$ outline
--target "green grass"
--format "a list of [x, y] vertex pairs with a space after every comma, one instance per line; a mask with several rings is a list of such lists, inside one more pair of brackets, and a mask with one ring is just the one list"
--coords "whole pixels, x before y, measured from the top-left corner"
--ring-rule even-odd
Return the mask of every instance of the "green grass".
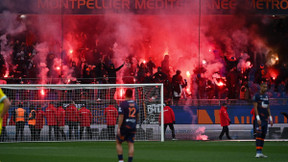
[[[232, 162], [241, 161], [246, 162], [253, 161], [266, 161], [281, 162], [288, 161], [288, 142], [265, 142], [264, 153], [269, 156], [267, 159], [258, 159], [254, 158], [255, 154], [255, 142], [238, 142], [216, 141], [168, 141], [164, 142], [135, 142], [135, 149], [134, 162], [189, 162], [193, 161], [198, 162], [204, 161], [211, 162], [218, 161]], [[115, 148], [115, 142], [63, 142], [57, 143], [0, 143], [0, 162], [35, 162], [33, 161], [41, 162], [85, 162], [89, 161], [98, 162], [117, 162], [117, 156]], [[127, 162], [127, 144], [124, 142], [124, 160]]]

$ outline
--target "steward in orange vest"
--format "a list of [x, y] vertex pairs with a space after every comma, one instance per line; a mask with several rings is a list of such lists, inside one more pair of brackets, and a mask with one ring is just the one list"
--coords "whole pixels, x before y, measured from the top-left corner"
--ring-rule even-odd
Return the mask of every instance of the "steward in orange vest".
[[35, 124], [36, 126], [36, 112], [34, 106], [33, 106], [29, 109], [31, 109], [31, 111], [29, 115], [28, 124], [30, 129], [31, 135], [31, 141], [35, 141], [36, 135]]
[[25, 122], [27, 118], [27, 116], [28, 116], [26, 111], [21, 104], [19, 104], [17, 109], [15, 109], [14, 114], [14, 118], [16, 125], [16, 133], [15, 138], [17, 142], [18, 136], [19, 132], [20, 133], [21, 141], [23, 141], [24, 134], [24, 130]]

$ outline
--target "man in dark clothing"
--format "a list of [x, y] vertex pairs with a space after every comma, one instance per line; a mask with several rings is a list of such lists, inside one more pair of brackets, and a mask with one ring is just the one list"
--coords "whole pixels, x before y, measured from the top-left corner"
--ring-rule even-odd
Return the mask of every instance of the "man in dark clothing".
[[147, 69], [144, 63], [141, 63], [139, 67], [138, 65], [137, 78], [137, 83], [143, 83], [145, 76], [146, 71], [147, 73]]
[[177, 70], [175, 75], [172, 78], [172, 86], [173, 92], [172, 90], [173, 94], [173, 98], [175, 102], [175, 105], [178, 105], [179, 100], [181, 97], [182, 91], [182, 87], [183, 89], [186, 85], [187, 87], [187, 81], [186, 83], [184, 82], [182, 77], [181, 75], [181, 71], [179, 70]]
[[266, 95], [267, 89], [267, 83], [262, 83], [260, 87], [260, 93], [255, 94], [255, 95], [253, 98], [253, 104], [255, 109], [256, 125], [256, 156], [254, 157], [259, 158], [265, 158], [269, 157], [265, 155], [262, 153], [263, 145], [264, 147], [264, 142], [266, 135], [268, 127], [268, 123], [269, 121], [272, 127], [273, 125], [273, 119], [271, 115], [269, 104], [269, 99], [267, 93]]
[[237, 89], [239, 81], [239, 78], [236, 67], [235, 67], [231, 69], [227, 75], [227, 80], [228, 96], [229, 99], [234, 99], [238, 98], [235, 96], [239, 93], [237, 93]]
[[35, 141], [36, 137], [36, 132], [35, 128], [36, 122], [36, 112], [34, 107], [31, 107], [31, 110], [29, 115], [28, 124], [30, 129], [31, 135], [31, 141]]
[[118, 71], [123, 67], [125, 63], [122, 64], [122, 65], [117, 68], [114, 67], [114, 64], [110, 64], [110, 65], [108, 68], [104, 63], [104, 67], [108, 74], [108, 83], [111, 84], [116, 84], [116, 78], [117, 80], [116, 75], [117, 77], [116, 72]]
[[27, 120], [28, 116], [26, 110], [24, 109], [22, 104], [20, 104], [17, 109], [15, 109], [13, 114], [15, 125], [16, 123], [16, 131], [15, 138], [17, 142], [18, 138], [18, 134], [20, 133], [21, 142], [23, 140], [24, 134], [24, 129], [25, 123]]
[[[104, 63], [104, 67], [108, 74], [108, 83], [111, 84], [116, 84], [117, 79], [116, 76], [117, 78], [116, 72], [120, 70], [124, 65], [125, 63], [122, 64], [122, 65], [115, 69], [114, 64], [110, 64], [109, 69]], [[111, 88], [110, 91], [110, 99], [113, 99], [114, 97], [115, 91], [116, 93], [116, 88]]]
[[149, 57], [149, 60], [147, 64], [148, 71], [152, 77], [153, 74], [153, 69], [157, 67], [156, 66], [154, 62], [152, 61], [152, 57]]
[[133, 95], [133, 93], [132, 89], [127, 89], [125, 94], [126, 100], [120, 104], [118, 111], [119, 115], [117, 132], [116, 143], [116, 148], [118, 156], [119, 161], [123, 161], [123, 152], [122, 143], [125, 141], [129, 142], [128, 143], [128, 162], [132, 162], [134, 154], [134, 140], [135, 138], [137, 121], [139, 120], [139, 109], [137, 103], [132, 99]]
[[154, 77], [152, 77], [155, 83], [164, 83], [168, 78], [166, 74], [162, 72], [162, 68], [160, 67], [158, 67], [157, 72], [152, 76]]
[[153, 83], [154, 82], [152, 76], [149, 72], [146, 72], [145, 75], [143, 82], [144, 83]]
[[168, 77], [169, 79], [170, 77], [170, 72], [169, 65], [170, 67], [169, 60], [169, 55], [165, 55], [164, 58], [165, 59], [161, 62], [161, 66], [163, 73], [165, 73]]

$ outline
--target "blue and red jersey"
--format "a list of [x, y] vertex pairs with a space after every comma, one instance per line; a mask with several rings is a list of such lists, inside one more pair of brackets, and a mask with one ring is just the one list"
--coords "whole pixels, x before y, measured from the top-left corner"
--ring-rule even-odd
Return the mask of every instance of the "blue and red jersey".
[[261, 121], [268, 121], [269, 114], [268, 111], [269, 103], [269, 99], [267, 94], [255, 94], [254, 98], [253, 96], [253, 101], [258, 103], [256, 104], [258, 105], [257, 107], [258, 113], [260, 117]]
[[122, 122], [121, 128], [132, 129], [136, 129], [137, 121], [137, 114], [139, 113], [139, 109], [135, 101], [133, 100], [129, 100], [121, 103], [118, 110], [119, 115], [124, 115], [123, 124]]

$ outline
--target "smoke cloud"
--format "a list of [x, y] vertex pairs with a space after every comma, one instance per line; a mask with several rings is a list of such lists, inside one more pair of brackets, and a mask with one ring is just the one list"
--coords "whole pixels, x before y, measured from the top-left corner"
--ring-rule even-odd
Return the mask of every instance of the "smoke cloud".
[[[179, 14], [172, 14], [159, 10], [153, 12], [153, 15], [145, 14], [142, 15], [128, 12], [117, 14], [109, 12], [99, 15], [26, 15], [26, 18], [18, 18], [18, 14], [13, 13], [13, 5], [9, 5], [10, 12], [5, 11], [1, 14], [0, 25], [2, 45], [5, 44], [5, 35], [9, 35], [14, 36], [19, 35], [28, 30], [34, 34], [36, 38], [36, 48], [38, 52], [37, 60], [41, 70], [40, 75], [42, 79], [47, 74], [45, 66], [45, 59], [48, 53], [53, 53], [55, 57], [61, 59], [62, 65], [69, 65], [73, 60], [79, 67], [82, 60], [86, 60], [90, 64], [95, 64], [97, 61], [92, 51], [96, 48], [106, 55], [113, 51], [111, 55], [112, 62], [117, 66], [121, 65], [128, 56], [133, 56], [137, 61], [147, 60], [151, 56], [158, 67], [166, 54], [169, 54], [170, 58], [171, 76], [174, 75], [176, 70], [181, 70], [184, 78], [191, 80], [185, 74], [188, 70], [192, 75], [195, 68], [201, 66], [206, 67], [206, 72], [202, 75], [210, 79], [214, 72], [223, 71], [225, 75], [225, 66], [224, 57], [232, 57], [241, 58], [241, 53], [247, 53], [253, 65], [256, 59], [255, 55], [267, 55], [276, 44], [269, 44], [272, 36], [271, 34], [265, 34], [273, 22], [268, 16], [253, 15], [250, 11], [239, 5], [234, 14], [226, 15], [207, 15], [203, 13], [199, 16], [198, 10], [191, 12], [190, 8], [186, 8]], [[62, 68], [63, 72], [67, 77], [72, 75], [68, 68]], [[199, 2], [187, 2], [187, 6], [199, 6]], [[201, 60], [205, 60], [207, 64], [203, 65]], [[9, 53], [2, 52], [8, 58]]]

